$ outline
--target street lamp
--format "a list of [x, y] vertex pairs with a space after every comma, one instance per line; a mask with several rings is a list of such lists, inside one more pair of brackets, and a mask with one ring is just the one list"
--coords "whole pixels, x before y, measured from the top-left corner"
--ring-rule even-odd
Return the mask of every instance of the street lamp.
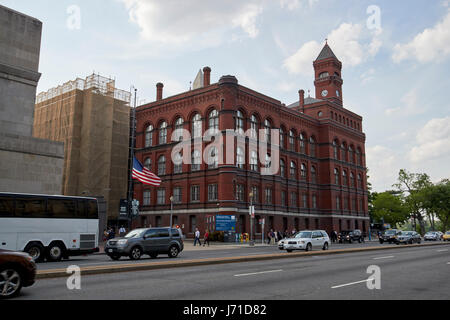
[[170, 228], [172, 228], [172, 224], [173, 212], [173, 202], [174, 198], [172, 195], [170, 198], [171, 205], [170, 214]]
[[254, 215], [253, 208], [252, 200], [253, 202], [253, 195], [254, 197], [253, 191], [249, 193], [250, 205], [249, 211], [250, 215], [251, 226], [250, 235], [250, 241], [249, 245], [252, 246], [254, 246], [253, 233]]

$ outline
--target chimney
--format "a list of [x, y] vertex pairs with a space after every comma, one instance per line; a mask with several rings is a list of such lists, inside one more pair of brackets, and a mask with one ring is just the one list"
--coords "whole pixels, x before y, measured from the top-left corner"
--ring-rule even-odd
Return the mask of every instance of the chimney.
[[204, 82], [203, 80], [204, 87], [209, 86], [210, 84], [210, 79], [211, 69], [210, 67], [206, 67], [203, 69], [204, 77]]
[[305, 92], [304, 90], [299, 90], [299, 110], [304, 113], [304, 100], [305, 102], [304, 98]]
[[156, 99], [157, 101], [162, 100], [163, 96], [163, 89], [164, 85], [162, 83], [158, 83], [156, 86], [157, 88], [157, 92]]

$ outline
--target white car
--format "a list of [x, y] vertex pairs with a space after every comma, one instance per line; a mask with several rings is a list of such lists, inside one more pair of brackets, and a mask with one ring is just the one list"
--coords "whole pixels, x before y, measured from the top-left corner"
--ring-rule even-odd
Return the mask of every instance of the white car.
[[424, 240], [427, 241], [436, 241], [440, 240], [441, 237], [440, 236], [437, 232], [431, 231], [429, 232], [427, 232], [424, 236]]
[[311, 231], [301, 231], [297, 233], [293, 238], [284, 239], [284, 243], [283, 245], [284, 249], [288, 252], [292, 252], [294, 250], [301, 250], [310, 251], [313, 249], [318, 249], [327, 250], [329, 246], [330, 240], [328, 235], [325, 231], [321, 230], [315, 230]]

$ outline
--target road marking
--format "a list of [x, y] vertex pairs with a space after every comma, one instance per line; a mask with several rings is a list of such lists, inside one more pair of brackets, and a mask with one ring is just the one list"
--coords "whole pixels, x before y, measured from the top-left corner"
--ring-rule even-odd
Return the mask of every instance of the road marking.
[[449, 250], [447, 249], [440, 249], [442, 250], [437, 250], [437, 252], [445, 252]]
[[352, 285], [366, 282], [373, 280], [370, 278], [368, 279], [359, 281], [345, 284], [334, 286], [330, 288], [334, 289], [339, 288]]
[[374, 260], [383, 259], [394, 258], [394, 256], [382, 256], [384, 257], [379, 257], [373, 258]]
[[278, 270], [274, 270], [258, 272], [253, 273], [241, 274], [233, 275], [236, 277], [247, 276], [252, 275], [256, 275], [268, 273], [280, 272], [284, 271], [280, 269]]

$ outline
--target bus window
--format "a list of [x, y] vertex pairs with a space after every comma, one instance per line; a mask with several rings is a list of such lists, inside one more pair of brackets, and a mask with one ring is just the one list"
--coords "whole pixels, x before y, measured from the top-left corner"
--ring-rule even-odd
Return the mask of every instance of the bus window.
[[47, 210], [49, 217], [58, 218], [75, 218], [76, 216], [76, 209], [75, 202], [74, 200], [64, 199], [49, 199], [48, 202]]
[[95, 200], [88, 200], [87, 204], [88, 206], [88, 219], [98, 219], [98, 208], [97, 201]]
[[86, 204], [85, 200], [77, 200], [77, 205], [76, 218], [79, 218], [86, 219]]
[[45, 212], [46, 206], [46, 200], [42, 198], [30, 198], [26, 199], [22, 198], [16, 198], [15, 212], [15, 216], [19, 218], [45, 218], [46, 216]]
[[0, 199], [0, 217], [10, 217], [14, 216], [14, 198], [2, 197]]

